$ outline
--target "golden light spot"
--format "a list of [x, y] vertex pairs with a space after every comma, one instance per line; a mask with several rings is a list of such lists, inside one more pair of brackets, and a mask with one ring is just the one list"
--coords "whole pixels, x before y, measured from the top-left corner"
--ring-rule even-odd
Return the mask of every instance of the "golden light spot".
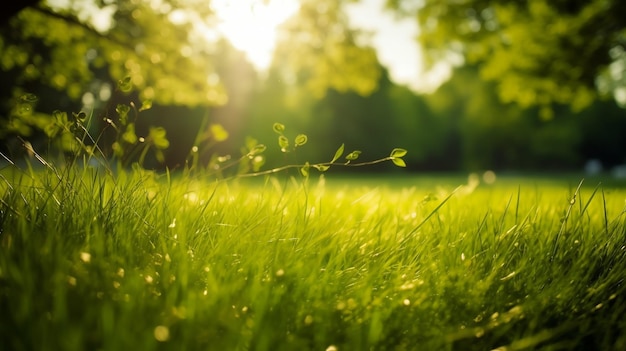
[[311, 315], [307, 315], [304, 320], [304, 324], [307, 325], [308, 325], [312, 324], [314, 320], [312, 316]]
[[157, 341], [162, 342], [168, 341], [170, 336], [169, 328], [165, 326], [159, 325], [154, 330], [154, 336]]
[[484, 172], [482, 177], [484, 182], [487, 184], [493, 184], [496, 180], [496, 175], [494, 171], [490, 170]]
[[68, 284], [72, 286], [76, 286], [77, 282], [76, 278], [72, 276], [68, 276], [67, 278]]
[[81, 252], [80, 255], [81, 260], [86, 263], [89, 263], [91, 259], [91, 257], [90, 253], [85, 252]]

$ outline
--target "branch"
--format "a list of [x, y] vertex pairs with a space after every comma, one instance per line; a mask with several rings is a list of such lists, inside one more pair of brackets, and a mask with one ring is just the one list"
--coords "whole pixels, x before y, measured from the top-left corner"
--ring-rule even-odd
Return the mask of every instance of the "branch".
[[83, 29], [90, 34], [98, 38], [123, 47], [131, 51], [135, 52], [135, 46], [128, 42], [121, 41], [109, 35], [104, 34], [88, 24], [79, 20], [76, 16], [55, 12], [48, 8], [43, 6], [36, 6], [32, 8], [41, 13], [54, 18], [59, 19], [65, 22], [79, 27]]
[[277, 173], [288, 169], [297, 168], [310, 167], [314, 168], [319, 167], [329, 167], [333, 166], [352, 167], [358, 167], [372, 165], [392, 160], [394, 158], [390, 156], [372, 161], [363, 162], [359, 163], [338, 163], [328, 162], [313, 164], [302, 164], [288, 165], [271, 169], [264, 171], [250, 173], [246, 173], [234, 176], [238, 178], [249, 177], [253, 177], [271, 174]]

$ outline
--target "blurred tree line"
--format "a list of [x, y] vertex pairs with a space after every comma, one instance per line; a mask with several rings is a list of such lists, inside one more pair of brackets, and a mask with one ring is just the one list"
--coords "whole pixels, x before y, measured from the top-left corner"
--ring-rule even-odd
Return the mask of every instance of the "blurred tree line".
[[[409, 170], [556, 170], [581, 169], [588, 159], [598, 159], [607, 167], [626, 162], [626, 111], [606, 94], [600, 94], [588, 76], [601, 76], [606, 65], [623, 59], [618, 50], [624, 38], [622, 19], [610, 17], [617, 36], [608, 36], [580, 61], [585, 72], [570, 58], [579, 46], [563, 44], [567, 50], [536, 52], [529, 62], [518, 62], [530, 40], [543, 34], [535, 30], [526, 37], [515, 29], [507, 40], [520, 45], [505, 45], [494, 38], [529, 21], [560, 20], [577, 24], [582, 32], [565, 35], [560, 32], [549, 34], [561, 41], [566, 39], [576, 43], [608, 29], [596, 22], [596, 17], [613, 8], [598, 7], [597, 1], [588, 1], [565, 12], [562, 2], [528, 1], [514, 5], [477, 1], [454, 5], [450, 2], [425, 2], [417, 19], [436, 34], [426, 43], [434, 57], [447, 50], [457, 50], [465, 59], [465, 65], [456, 68], [452, 78], [431, 94], [418, 95], [406, 87], [394, 84], [360, 31], [350, 28], [340, 2], [328, 0], [302, 0], [299, 12], [283, 26], [273, 62], [267, 73], [260, 75], [240, 52], [224, 39], [201, 45], [191, 19], [200, 16], [211, 19], [211, 11], [206, 2], [191, 0], [165, 0], [152, 2], [105, 0], [93, 2], [92, 6], [112, 14], [111, 25], [100, 28], [93, 26], [84, 2], [72, 1], [68, 7], [56, 7], [44, 2], [33, 2], [2, 22], [0, 29], [0, 67], [4, 84], [0, 88], [0, 137], [5, 155], [17, 154], [20, 147], [14, 136], [21, 135], [40, 148], [50, 147], [45, 130], [55, 109], [74, 112], [90, 108], [91, 132], [103, 141], [114, 138], [102, 120], [118, 118], [115, 104], [150, 102], [152, 107], [138, 114], [135, 134], [145, 136], [151, 126], [164, 127], [170, 142], [164, 153], [164, 166], [183, 168], [193, 147], [201, 145], [201, 161], [206, 163], [213, 157], [231, 155], [236, 158], [257, 142], [268, 145], [267, 167], [289, 163], [329, 161], [339, 145], [363, 151], [362, 159], [385, 157], [394, 146], [410, 150], [405, 158]], [[282, 154], [271, 127], [274, 122], [284, 123], [288, 135], [307, 134], [310, 141], [296, 153]], [[115, 83], [129, 76], [135, 89], [131, 92], [117, 91]], [[405, 15], [417, 10], [391, 0], [389, 5]], [[463, 50], [443, 45], [447, 37], [466, 45]], [[369, 170], [397, 170], [394, 166], [382, 164]], [[544, 49], [554, 44], [548, 38], [537, 41]], [[451, 30], [455, 23], [471, 28], [460, 32]], [[33, 93], [38, 101], [30, 101], [25, 93]], [[436, 25], [426, 26], [428, 19], [436, 18]], [[479, 28], [472, 27], [475, 20], [481, 20]], [[543, 67], [552, 58], [554, 65]]]

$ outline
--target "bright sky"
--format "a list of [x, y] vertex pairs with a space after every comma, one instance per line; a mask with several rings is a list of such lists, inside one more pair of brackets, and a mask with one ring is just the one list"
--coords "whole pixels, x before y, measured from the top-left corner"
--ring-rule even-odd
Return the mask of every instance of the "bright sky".
[[215, 10], [218, 17], [217, 31], [226, 37], [236, 48], [245, 52], [248, 57], [257, 68], [262, 69], [267, 68], [271, 61], [276, 38], [276, 28], [298, 10], [297, 1], [291, 0], [211, 0], [211, 7]]
[[[383, 11], [384, 0], [362, 0], [357, 4], [351, 4], [349, 8], [350, 23], [356, 27], [375, 32], [371, 43], [378, 50], [379, 59], [389, 70], [391, 78], [397, 83], [406, 85], [417, 91], [429, 91], [436, 87], [449, 76], [449, 68], [444, 63], [428, 73], [423, 72], [420, 52], [415, 40], [418, 28], [416, 22], [410, 19], [399, 21], [390, 13]], [[254, 65], [261, 70], [269, 66], [276, 39], [276, 27], [298, 10], [298, 0], [212, 0], [212, 7], [216, 10], [218, 18], [217, 31], [229, 39], [236, 48], [245, 52]]]

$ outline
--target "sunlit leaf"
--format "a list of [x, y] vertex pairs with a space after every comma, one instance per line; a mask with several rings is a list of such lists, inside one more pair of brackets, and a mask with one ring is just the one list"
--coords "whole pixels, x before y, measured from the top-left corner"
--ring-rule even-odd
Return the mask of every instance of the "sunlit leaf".
[[142, 111], [147, 110], [152, 108], [152, 100], [148, 99], [142, 102], [142, 106], [140, 107], [139, 111]]
[[225, 140], [229, 138], [229, 133], [225, 130], [221, 124], [211, 124], [210, 129], [212, 135], [215, 141], [220, 142]]
[[36, 95], [29, 93], [27, 93], [20, 96], [20, 102], [29, 104], [33, 104], [37, 102], [38, 101], [38, 97]]
[[118, 142], [114, 142], [111, 146], [112, 149], [115, 156], [120, 157], [122, 157], [124, 153], [124, 149], [120, 143]]
[[118, 81], [118, 87], [120, 91], [125, 92], [130, 92], [132, 89], [132, 81], [130, 76], [126, 76], [126, 77]]
[[406, 167], [406, 164], [404, 160], [400, 158], [392, 158], [391, 160], [396, 166], [401, 167]]
[[402, 157], [406, 155], [407, 154], [407, 150], [400, 148], [394, 148], [391, 153], [390, 156], [390, 157], [394, 158], [398, 157]]
[[288, 152], [289, 142], [286, 136], [280, 135], [278, 139], [278, 142], [282, 152]]
[[34, 106], [38, 100], [37, 96], [33, 94], [27, 93], [29, 94], [24, 94], [20, 96], [18, 106], [18, 113], [23, 115], [27, 115], [32, 113], [34, 110]]
[[346, 155], [345, 159], [349, 161], [352, 161], [357, 159], [361, 153], [361, 152], [362, 151], [356, 150]]
[[53, 138], [58, 135], [58, 134], [61, 130], [61, 128], [58, 124], [54, 123], [49, 123], [49, 124], [45, 126], [44, 131], [45, 133], [49, 138]]
[[277, 134], [282, 134], [284, 132], [285, 128], [286, 127], [282, 124], [277, 122], [273, 124], [273, 128], [274, 132], [279, 133]]
[[310, 167], [309, 162], [306, 162], [304, 166], [301, 168], [300, 169], [301, 174], [305, 177], [308, 177], [309, 175], [309, 169]]
[[344, 151], [344, 146], [346, 146], [342, 143], [340, 147], [337, 149], [333, 158], [330, 162], [330, 163], [334, 163], [336, 161], [343, 155]]
[[130, 110], [130, 106], [123, 104], [118, 104], [116, 107], [116, 111], [119, 117], [120, 121], [121, 124], [124, 125], [128, 122], [127, 121], [128, 114]]
[[122, 135], [122, 140], [129, 144], [133, 144], [137, 143], [137, 137], [135, 131], [135, 127], [134, 123], [129, 123], [126, 127], [126, 129]]
[[252, 168], [254, 172], [258, 172], [265, 162], [265, 157], [264, 157], [261, 155], [256, 155], [252, 160]]
[[60, 125], [66, 125], [68, 122], [67, 113], [59, 110], [54, 110], [56, 111], [53, 111], [52, 115], [55, 121]]
[[306, 144], [306, 143], [308, 139], [306, 135], [304, 134], [300, 134], [298, 135], [297, 135], [294, 142], [295, 144], [295, 146], [300, 146]]
[[323, 172], [327, 171], [330, 167], [331, 166], [325, 165], [312, 165], [312, 167], [316, 168], [318, 171]]
[[157, 149], [155, 152], [155, 158], [156, 158], [158, 162], [163, 163], [165, 160], [164, 154], [161, 150]]
[[256, 156], [262, 153], [266, 150], [266, 146], [263, 144], [258, 144], [253, 147], [247, 155], [251, 157]]
[[167, 149], [169, 146], [169, 142], [167, 138], [166, 137], [166, 130], [162, 127], [150, 127], [149, 134], [149, 138], [153, 145], [158, 149]]

